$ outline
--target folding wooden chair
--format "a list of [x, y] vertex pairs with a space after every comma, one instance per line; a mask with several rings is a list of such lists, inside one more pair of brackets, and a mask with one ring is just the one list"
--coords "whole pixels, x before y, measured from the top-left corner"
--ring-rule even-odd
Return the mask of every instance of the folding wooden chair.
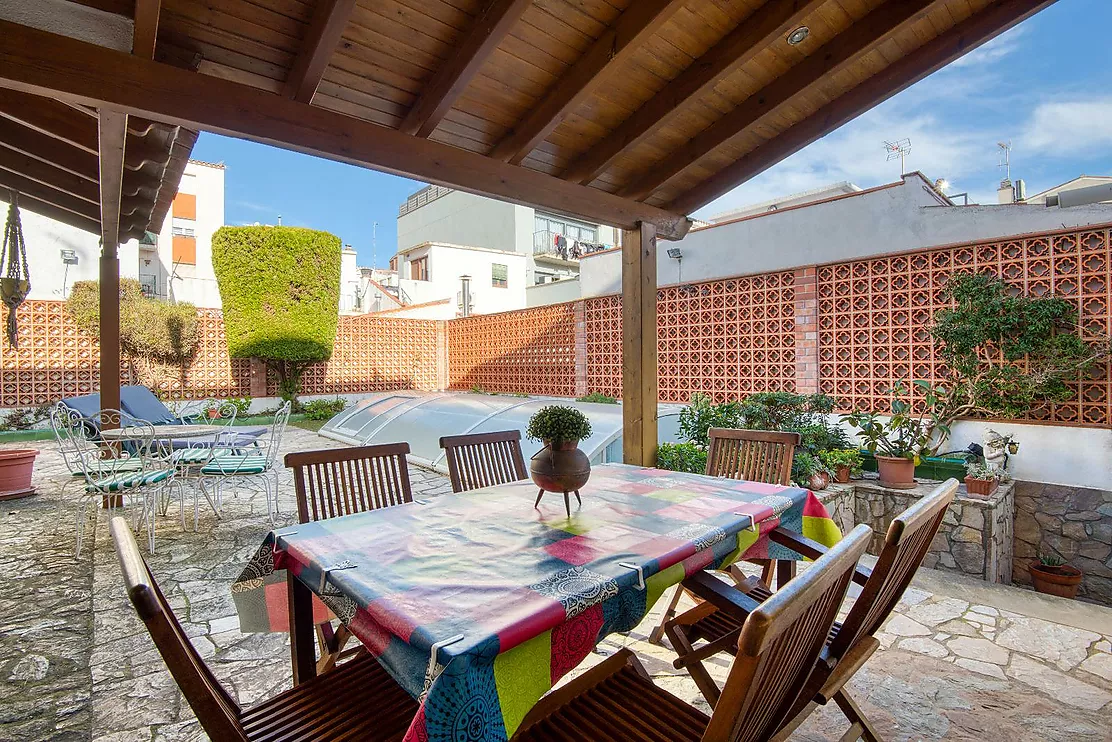
[[[920, 565], [958, 488], [958, 481], [950, 479], [907, 509], [890, 524], [881, 553], [873, 569], [857, 568], [853, 580], [864, 587], [843, 622], [835, 624], [812, 678], [793, 713], [794, 718], [788, 729], [795, 729], [815, 708], [834, 700], [853, 725], [845, 738], [880, 739], [876, 731], [844, 688], [845, 684], [870, 657], [880, 643], [873, 637], [900, 599]], [[724, 651], [732, 653], [745, 621], [745, 612], [718, 610], [714, 604], [703, 603], [667, 623], [666, 632], [679, 658], [673, 663], [676, 668], [687, 667], [703, 695], [713, 707], [719, 701], [719, 690], [702, 663], [704, 659]], [[769, 535], [772, 539], [810, 558], [821, 557], [825, 547], [789, 531], [777, 528]], [[753, 577], [736, 587], [724, 586], [744, 593], [754, 606], [770, 600], [772, 593]]]
[[370, 655], [364, 655], [323, 676], [317, 677], [247, 709], [241, 709], [225, 688], [221, 685], [190, 642], [148, 569], [125, 519], [116, 516], [110, 524], [128, 595], [171, 673], [206, 733], [213, 740], [246, 742], [254, 739], [275, 742], [313, 740], [317, 742], [355, 739], [388, 742], [402, 739], [419, 706]]
[[445, 451], [452, 488], [456, 493], [517, 481], [528, 479], [520, 443], [521, 437], [520, 430], [440, 437], [439, 444]]
[[[411, 502], [412, 495], [406, 456], [411, 451], [408, 443], [389, 444], [289, 453], [284, 458], [285, 466], [293, 470], [299, 522], [303, 523], [348, 515]], [[345, 652], [344, 648], [352, 635], [342, 624], [335, 631], [329, 622], [316, 625], [321, 654], [317, 668], [318, 675], [332, 669], [338, 660], [362, 651], [361, 647]]]
[[518, 742], [584, 741], [601, 742], [636, 740], [764, 742], [775, 737], [790, 716], [821, 652], [858, 560], [865, 550], [871, 533], [866, 526], [859, 526], [819, 559], [813, 567], [758, 606], [738, 591], [703, 571], [685, 580], [686, 587], [722, 611], [753, 607], [738, 637], [736, 657], [730, 669], [722, 697], [710, 717], [655, 685], [635, 657], [625, 649], [544, 698], [528, 714], [514, 739]]
[[[790, 486], [795, 447], [800, 443], [800, 434], [788, 432], [712, 428], [708, 431], [709, 445], [705, 474], [712, 476]], [[763, 559], [748, 560], [762, 567], [762, 582], [771, 588], [774, 567], [779, 587], [785, 584], [794, 575], [794, 562]], [[674, 617], [683, 589], [678, 586], [660, 623], [650, 634], [649, 642], [658, 643], [663, 635], [665, 623]]]

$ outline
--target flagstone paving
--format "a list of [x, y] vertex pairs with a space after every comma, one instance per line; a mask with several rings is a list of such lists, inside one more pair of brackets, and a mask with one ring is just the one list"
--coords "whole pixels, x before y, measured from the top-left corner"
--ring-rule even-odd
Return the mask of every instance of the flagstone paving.
[[[105, 740], [109, 742], [201, 740], [205, 738], [126, 599], [102, 512], [81, 558], [74, 558], [74, 513], [57, 494], [68, 477], [52, 446], [43, 442], [34, 477], [41, 494], [28, 500], [0, 504], [0, 557], [5, 577], [0, 596], [0, 740]], [[971, 590], [951, 591], [942, 580], [930, 591], [913, 587], [879, 637], [882, 647], [851, 683], [852, 692], [889, 740], [1009, 738], [1009, 742], [1028, 740], [1112, 740], [1112, 610], [1085, 623], [1069, 620], [1070, 603], [1060, 602], [1062, 621], [1046, 620], [1047, 610], [1023, 612], [1026, 601], [1009, 596], [1007, 609], [991, 604], [999, 592], [969, 601]], [[201, 512], [199, 531], [183, 530], [178, 518], [160, 518], [151, 567], [197, 648], [242, 705], [248, 705], [290, 686], [288, 642], [282, 634], [241, 634], [228, 587], [269, 529], [263, 497], [227, 491], [219, 520], [210, 512]], [[606, 639], [583, 668], [625, 645], [635, 650], [658, 683], [688, 701], [707, 708], [686, 673], [671, 668], [671, 651], [646, 641], [666, 601], [662, 601], [635, 632]], [[838, 739], [845, 725], [836, 708], [822, 710], [795, 737], [804, 741]], [[415, 497], [432, 497], [450, 490], [444, 476], [414, 467], [411, 472]], [[338, 446], [308, 431], [291, 428], [283, 445], [288, 451]], [[283, 472], [280, 523], [294, 520], [291, 478]], [[728, 662], [716, 657], [709, 667], [719, 682], [725, 678]]]

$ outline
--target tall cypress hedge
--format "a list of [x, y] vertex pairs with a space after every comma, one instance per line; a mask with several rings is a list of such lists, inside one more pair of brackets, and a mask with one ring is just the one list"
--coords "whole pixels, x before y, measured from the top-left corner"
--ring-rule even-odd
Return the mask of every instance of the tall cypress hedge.
[[233, 358], [259, 357], [278, 374], [282, 398], [296, 399], [302, 373], [309, 364], [330, 358], [337, 329], [341, 265], [341, 240], [330, 233], [295, 227], [250, 226], [219, 228], [212, 237], [212, 261], [222, 300], [228, 351]]

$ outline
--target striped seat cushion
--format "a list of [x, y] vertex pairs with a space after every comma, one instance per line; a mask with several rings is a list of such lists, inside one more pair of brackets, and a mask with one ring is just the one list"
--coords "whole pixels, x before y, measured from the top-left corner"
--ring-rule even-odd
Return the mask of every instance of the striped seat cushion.
[[220, 449], [215, 452], [207, 448], [185, 448], [176, 450], [172, 453], [171, 460], [177, 464], [199, 464], [208, 462], [212, 458], [231, 456], [232, 452], [228, 449]]
[[88, 473], [91, 477], [105, 476], [114, 473], [136, 472], [141, 468], [142, 464], [141, 459], [135, 458], [134, 459], [114, 460], [105, 460], [103, 464], [96, 464], [74, 472], [72, 476], [77, 477], [81, 477]]
[[93, 484], [87, 485], [86, 490], [92, 492], [115, 492], [158, 483], [167, 479], [174, 473], [171, 469], [142, 472], [122, 472]]
[[260, 454], [250, 454], [246, 455], [223, 455], [215, 458], [201, 470], [203, 474], [219, 475], [224, 474], [258, 474], [267, 471], [268, 467], [265, 456]]

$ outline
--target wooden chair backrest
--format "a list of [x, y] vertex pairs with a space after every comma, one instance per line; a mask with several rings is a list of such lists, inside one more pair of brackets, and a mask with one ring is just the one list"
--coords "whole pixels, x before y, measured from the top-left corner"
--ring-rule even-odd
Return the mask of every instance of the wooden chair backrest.
[[143, 621], [174, 679], [209, 737], [215, 740], [248, 740], [239, 721], [239, 707], [203, 661], [185, 634], [143, 559], [127, 521], [121, 517], [114, 517], [110, 523], [110, 530], [122, 571], [127, 593], [137, 613]]
[[527, 479], [528, 477], [520, 444], [521, 434], [518, 430], [441, 437], [439, 443], [445, 452], [453, 492], [457, 493]]
[[835, 659], [843, 657], [863, 636], [872, 636], [887, 618], [912, 580], [938, 531], [948, 507], [953, 500], [959, 485], [956, 479], [949, 479], [901, 513], [889, 526], [881, 553], [868, 579], [828, 650], [830, 656]]
[[709, 446], [706, 470], [707, 475], [787, 486], [791, 484], [791, 472], [795, 447], [801, 442], [799, 433], [717, 428], [710, 428], [709, 433]]
[[285, 466], [293, 470], [299, 520], [303, 523], [358, 513], [410, 502], [412, 495], [406, 456], [411, 451], [408, 442], [322, 450], [285, 454]]
[[770, 739], [790, 718], [795, 703], [811, 674], [833, 624], [857, 563], [867, 548], [872, 531], [863, 524], [858, 526], [802, 573], [782, 587], [747, 617], [739, 636], [737, 653], [703, 739], [737, 742], [759, 742]]

